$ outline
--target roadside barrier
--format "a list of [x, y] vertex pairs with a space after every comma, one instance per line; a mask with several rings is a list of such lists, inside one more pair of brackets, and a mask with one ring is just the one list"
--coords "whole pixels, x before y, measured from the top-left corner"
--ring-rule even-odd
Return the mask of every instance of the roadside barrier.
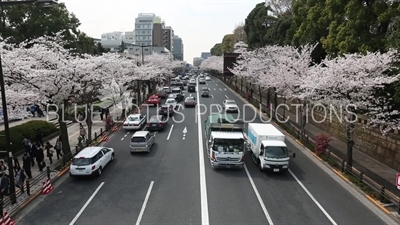
[[107, 132], [104, 132], [103, 134], [100, 142], [107, 142], [109, 140]]
[[15, 221], [13, 221], [7, 211], [5, 211], [2, 218], [0, 220], [0, 225], [14, 225], [15, 223]]
[[119, 129], [117, 124], [115, 124], [112, 129], [113, 132], [118, 132]]
[[54, 188], [51, 183], [51, 181], [48, 177], [47, 180], [43, 182], [43, 185], [42, 194], [49, 194]]

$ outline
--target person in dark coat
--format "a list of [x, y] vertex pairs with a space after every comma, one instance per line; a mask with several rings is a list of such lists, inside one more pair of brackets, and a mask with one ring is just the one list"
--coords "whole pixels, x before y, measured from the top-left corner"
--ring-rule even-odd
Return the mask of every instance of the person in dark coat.
[[23, 168], [25, 171], [25, 172], [29, 179], [32, 179], [31, 166], [31, 159], [30, 157], [26, 152], [23, 156], [22, 161], [23, 159]]
[[41, 129], [37, 129], [36, 134], [36, 142], [40, 145], [38, 146], [42, 146], [44, 145], [43, 142], [43, 133]]
[[36, 145], [35, 145], [31, 143], [31, 150], [30, 155], [32, 166], [32, 168], [35, 164], [34, 161], [37, 153], [37, 149]]
[[39, 172], [42, 172], [44, 167], [46, 166], [44, 160], [44, 154], [43, 150], [38, 143], [36, 146], [37, 147], [37, 151], [35, 155], [37, 164], [38, 164], [39, 170]]
[[4, 196], [8, 194], [9, 181], [8, 179], [3, 172], [0, 172], [0, 200], [3, 201], [4, 197]]
[[48, 142], [46, 142], [44, 146], [46, 147], [44, 147], [46, 151], [46, 155], [49, 159], [51, 165], [53, 161], [52, 162], [53, 153], [54, 152], [50, 149], [54, 147]]

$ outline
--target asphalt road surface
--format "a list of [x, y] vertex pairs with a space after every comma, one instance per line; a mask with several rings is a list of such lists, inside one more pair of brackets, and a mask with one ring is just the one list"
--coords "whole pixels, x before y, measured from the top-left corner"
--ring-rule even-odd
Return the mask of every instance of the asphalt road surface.
[[[215, 170], [211, 168], [204, 146], [206, 142], [202, 124], [210, 113], [217, 113], [217, 107], [211, 104], [220, 104], [227, 98], [235, 100], [242, 109], [238, 116], [248, 122], [262, 122], [259, 116], [248, 106], [243, 111], [244, 102], [221, 83], [214, 79], [206, 84], [210, 89], [212, 96], [208, 98], [199, 98], [196, 93], [192, 93], [204, 107], [189, 108], [179, 107], [178, 113], [169, 121], [166, 130], [156, 133], [156, 144], [150, 153], [129, 154], [129, 142], [132, 132], [127, 133], [123, 130], [116, 132], [104, 146], [115, 148], [116, 158], [103, 172], [101, 177], [93, 178], [68, 178], [32, 210], [26, 213], [18, 223], [20, 225], [54, 225], [58, 224], [83, 225], [135, 224], [140, 225], [183, 225], [198, 224], [227, 225], [247, 225], [332, 224], [387, 224], [310, 159], [293, 141], [287, 141], [288, 148], [296, 153], [296, 158], [291, 161], [289, 172], [277, 174], [260, 172], [249, 155], [245, 161], [245, 170]], [[149, 115], [157, 114], [155, 108], [142, 110]]]

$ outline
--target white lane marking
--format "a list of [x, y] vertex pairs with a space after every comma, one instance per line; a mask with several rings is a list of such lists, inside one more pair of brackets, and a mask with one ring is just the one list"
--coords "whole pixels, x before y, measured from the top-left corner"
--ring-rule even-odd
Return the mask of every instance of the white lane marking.
[[221, 87], [220, 89], [219, 87], [220, 91], [222, 91]]
[[144, 212], [150, 196], [154, 183], [154, 181], [151, 181], [149, 188], [147, 192], [141, 209], [137, 220], [136, 223], [136, 225], [140, 225], [140, 223], [142, 219]]
[[121, 141], [125, 139], [123, 138], [125, 137], [121, 138]]
[[218, 86], [218, 84], [215, 85]]
[[[203, 144], [202, 127], [201, 123], [202, 123], [200, 108], [201, 107], [197, 107], [197, 114], [198, 136], [198, 140], [199, 161], [200, 181], [201, 213], [201, 224], [208, 225], [209, 223], [208, 201], [207, 192], [206, 179], [205, 166], [205, 162], [203, 150]], [[197, 92], [197, 98], [200, 102], [199, 92]]]
[[[143, 132], [147, 127], [146, 124], [142, 129]], [[128, 134], [129, 134], [129, 133], [128, 132]]]
[[215, 96], [211, 95], [212, 98], [215, 98], [213, 97]]
[[254, 182], [245, 164], [244, 167], [245, 171], [253, 189], [258, 200], [265, 215], [267, 220], [268, 220], [269, 225], [273, 225], [274, 224], [270, 215], [267, 210], [265, 205], [262, 199]]
[[225, 91], [228, 89], [224, 88], [224, 92]]
[[106, 182], [102, 182], [97, 188], [87, 201], [84, 205], [80, 210], [78, 213], [70, 223], [69, 225], [74, 225], [78, 219], [90, 203], [93, 200], [96, 195], [100, 190], [104, 184]]
[[226, 95], [225, 94], [226, 99], [228, 99], [230, 98]]
[[216, 88], [213, 89], [216, 90]]
[[166, 140], [169, 140], [173, 129], [174, 128], [174, 124], [172, 124], [169, 132]]
[[307, 194], [311, 199], [323, 213], [333, 225], [337, 225], [337, 223], [335, 221], [329, 214], [316, 199], [311, 193], [297, 177], [289, 168], [289, 172], [296, 181]]
[[129, 132], [128, 130], [127, 135], [130, 134], [130, 130]]

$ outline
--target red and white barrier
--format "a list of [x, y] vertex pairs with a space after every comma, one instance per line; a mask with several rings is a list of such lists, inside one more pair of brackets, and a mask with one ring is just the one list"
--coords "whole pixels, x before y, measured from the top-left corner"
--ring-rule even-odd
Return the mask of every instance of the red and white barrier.
[[118, 126], [115, 124], [112, 129], [113, 132], [118, 132]]
[[3, 216], [0, 220], [0, 225], [14, 225], [15, 223], [16, 222], [12, 220], [7, 211], [5, 211]]
[[42, 194], [49, 194], [54, 188], [51, 183], [50, 180], [51, 179], [47, 179], [44, 183], [43, 181], [43, 185]]
[[101, 142], [107, 142], [109, 139], [107, 133], [108, 132], [104, 132], [101, 139]]

